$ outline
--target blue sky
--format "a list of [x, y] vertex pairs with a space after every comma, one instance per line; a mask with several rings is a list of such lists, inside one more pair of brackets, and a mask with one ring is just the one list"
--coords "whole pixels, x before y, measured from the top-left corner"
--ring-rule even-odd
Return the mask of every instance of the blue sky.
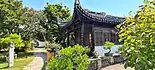
[[[81, 4], [83, 8], [86, 8], [92, 11], [100, 12], [104, 12], [111, 15], [118, 16], [127, 16], [130, 11], [136, 12], [135, 11], [139, 8], [137, 7], [143, 3], [143, 0], [80, 0]], [[63, 5], [65, 5], [71, 9], [72, 12], [73, 10], [74, 4], [74, 0], [23, 0], [24, 7], [25, 6], [31, 7], [37, 10], [41, 10], [45, 8], [43, 7], [47, 5], [45, 4], [48, 2], [51, 4], [61, 3], [62, 1]]]

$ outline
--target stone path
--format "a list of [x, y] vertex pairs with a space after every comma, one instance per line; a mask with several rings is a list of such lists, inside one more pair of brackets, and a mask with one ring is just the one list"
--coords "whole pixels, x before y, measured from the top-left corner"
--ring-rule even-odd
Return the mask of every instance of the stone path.
[[34, 53], [35, 57], [33, 61], [29, 64], [26, 66], [25, 66], [23, 70], [46, 70], [46, 51], [40, 48], [35, 48], [35, 52]]
[[[34, 51], [35, 56], [34, 60], [29, 64], [26, 66], [25, 66], [23, 70], [46, 70], [46, 50], [41, 49], [39, 48], [35, 48], [35, 53]], [[108, 66], [104, 68], [101, 69], [103, 70], [135, 70], [131, 68], [129, 68], [125, 69], [123, 64], [117, 64], [109, 66]]]
[[108, 66], [104, 68], [101, 69], [104, 70], [135, 70], [131, 68], [129, 68], [125, 69], [123, 64], [118, 64], [114, 65]]

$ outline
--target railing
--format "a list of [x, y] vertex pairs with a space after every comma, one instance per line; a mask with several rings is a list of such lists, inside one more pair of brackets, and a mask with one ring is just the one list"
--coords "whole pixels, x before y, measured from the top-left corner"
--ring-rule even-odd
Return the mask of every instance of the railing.
[[115, 64], [124, 62], [124, 60], [125, 60], [123, 56], [119, 55], [120, 56], [109, 56], [101, 57], [99, 56], [98, 58], [90, 59], [91, 63], [88, 68], [88, 70], [100, 70], [105, 67], [108, 66]]

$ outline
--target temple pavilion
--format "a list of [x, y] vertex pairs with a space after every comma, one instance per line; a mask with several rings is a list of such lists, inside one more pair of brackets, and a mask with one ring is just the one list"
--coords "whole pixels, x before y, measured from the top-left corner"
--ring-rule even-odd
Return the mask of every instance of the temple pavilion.
[[66, 42], [67, 46], [79, 44], [87, 47], [91, 48], [91, 51], [94, 51], [95, 46], [102, 46], [106, 41], [110, 41], [116, 44], [119, 44], [118, 39], [118, 31], [120, 30], [116, 29], [116, 25], [117, 25], [123, 22], [124, 20], [124, 18], [122, 17], [120, 17], [109, 15], [104, 12], [94, 12], [87, 9], [82, 8], [82, 7], [79, 0], [75, 0], [74, 6], [74, 10], [73, 13], [72, 18], [71, 20], [67, 22], [63, 22], [63, 24], [61, 24], [61, 26], [64, 31], [66, 35], [66, 39], [65, 37], [64, 42]]

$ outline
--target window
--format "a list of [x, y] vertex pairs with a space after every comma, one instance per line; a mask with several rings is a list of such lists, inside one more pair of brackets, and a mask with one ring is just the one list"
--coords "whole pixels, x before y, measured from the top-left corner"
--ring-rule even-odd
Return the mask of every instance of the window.
[[101, 31], [103, 32], [99, 31], [97, 32], [95, 32], [95, 38], [94, 36], [95, 42], [96, 47], [97, 46], [101, 46], [102, 45], [107, 41], [112, 41], [110, 42], [118, 43], [118, 42], [117, 38], [118, 40], [117, 34], [112, 33], [108, 32], [105, 32]]

